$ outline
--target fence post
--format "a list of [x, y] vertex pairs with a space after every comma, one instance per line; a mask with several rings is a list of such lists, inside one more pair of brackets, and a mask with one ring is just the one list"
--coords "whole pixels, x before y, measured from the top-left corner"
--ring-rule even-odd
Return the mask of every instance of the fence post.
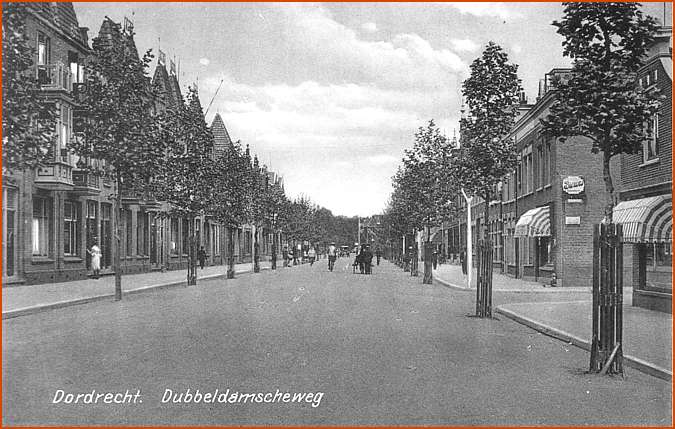
[[590, 366], [589, 371], [594, 372], [598, 371], [599, 345], [599, 286], [599, 225], [595, 225], [593, 229], [593, 241], [592, 272], [593, 276], [592, 283], [592, 334], [591, 349]]

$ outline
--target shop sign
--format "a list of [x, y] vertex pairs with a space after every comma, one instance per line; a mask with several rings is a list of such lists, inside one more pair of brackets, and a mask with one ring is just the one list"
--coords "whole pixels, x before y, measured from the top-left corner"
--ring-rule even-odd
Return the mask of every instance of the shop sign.
[[583, 178], [579, 176], [568, 176], [563, 179], [562, 187], [564, 192], [570, 195], [578, 195], [584, 192], [585, 187], [585, 183]]
[[565, 219], [565, 224], [568, 225], [580, 225], [580, 216], [566, 216]]

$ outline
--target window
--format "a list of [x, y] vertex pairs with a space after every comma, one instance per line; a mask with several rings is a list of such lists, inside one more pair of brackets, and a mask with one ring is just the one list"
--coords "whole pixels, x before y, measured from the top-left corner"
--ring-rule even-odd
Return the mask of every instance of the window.
[[188, 253], [189, 241], [189, 223], [187, 219], [183, 219], [182, 222], [182, 231], [181, 250], [183, 255], [187, 255]]
[[554, 169], [552, 163], [551, 144], [549, 140], [545, 145], [545, 150], [546, 176], [546, 185], [551, 185], [553, 178], [553, 173]]
[[61, 110], [59, 131], [60, 137], [59, 136], [60, 150], [60, 158], [62, 162], [68, 162], [68, 148], [70, 137], [70, 132], [72, 128], [72, 110], [70, 106], [65, 104], [61, 104]]
[[84, 83], [84, 67], [79, 61], [79, 57], [77, 52], [68, 51], [68, 59], [73, 83]]
[[38, 45], [37, 49], [38, 59], [37, 65], [46, 65], [50, 63], [51, 51], [51, 43], [50, 38], [43, 33], [38, 31]]
[[170, 255], [178, 255], [178, 248], [177, 243], [178, 245], [179, 231], [179, 224], [178, 219], [171, 218], [170, 222], [171, 226], [170, 239]]
[[545, 181], [545, 171], [544, 148], [544, 144], [537, 146], [537, 159], [536, 172], [537, 170], [536, 179], [536, 187], [541, 189], [544, 185]]
[[18, 194], [16, 189], [5, 187], [3, 190], [3, 231], [2, 250], [3, 276], [9, 277], [15, 275], [16, 239], [15, 235], [17, 229], [16, 222], [17, 196]]
[[[97, 216], [97, 201], [87, 201], [86, 204], [85, 224], [86, 244], [86, 248], [89, 249], [97, 242], [97, 223], [98, 225]], [[90, 268], [91, 260], [91, 256], [88, 252], [85, 256], [86, 256], [86, 264], [87, 268]], [[100, 242], [99, 245], [100, 248]]]
[[643, 163], [653, 159], [658, 158], [658, 132], [659, 124], [658, 115], [655, 115], [652, 119], [648, 121], [645, 128], [646, 132], [646, 136], [643, 145]]
[[64, 256], [78, 256], [79, 252], [79, 204], [74, 202], [66, 201], [64, 204]]
[[148, 255], [149, 229], [149, 222], [148, 217], [146, 212], [140, 211], [137, 214], [136, 237], [136, 255]]
[[99, 247], [101, 247], [102, 253], [101, 267], [108, 267], [111, 265], [112, 257], [112, 225], [111, 221], [112, 213], [112, 204], [101, 203], [101, 215], [100, 230], [101, 236], [99, 242]]
[[213, 249], [212, 254], [215, 256], [220, 255], [220, 251], [221, 245], [220, 247], [221, 240], [220, 242], [221, 229], [220, 225], [213, 225], [212, 229], [213, 233], [213, 241], [212, 239]]
[[650, 243], [639, 245], [641, 255], [640, 260], [640, 269], [641, 273], [640, 286], [642, 289], [671, 293], [672, 289], [672, 244], [668, 243]]
[[125, 257], [129, 257], [133, 255], [133, 214], [131, 210], [124, 210], [125, 214], [125, 222], [126, 248]]
[[51, 233], [50, 222], [51, 205], [49, 200], [42, 198], [33, 198], [32, 238], [32, 256], [38, 256], [45, 257], [49, 255]]

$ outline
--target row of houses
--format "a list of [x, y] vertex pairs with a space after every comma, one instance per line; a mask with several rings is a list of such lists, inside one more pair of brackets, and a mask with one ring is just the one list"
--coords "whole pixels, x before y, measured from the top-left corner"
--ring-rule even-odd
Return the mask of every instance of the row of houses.
[[[87, 251], [97, 241], [102, 249], [102, 272], [110, 271], [115, 250], [113, 196], [117, 191], [111, 181], [78, 168], [77, 158], [70, 148], [70, 143], [78, 134], [78, 86], [84, 82], [84, 62], [90, 52], [87, 28], [80, 27], [71, 2], [27, 3], [29, 14], [25, 28], [30, 43], [34, 48], [33, 69], [45, 99], [54, 104], [58, 112], [56, 148], [50, 152], [52, 159], [33, 171], [11, 172], [3, 169], [2, 240], [2, 273], [3, 287], [19, 285], [65, 281], [86, 278], [90, 273], [90, 257]], [[124, 273], [179, 269], [187, 267], [188, 219], [167, 216], [169, 204], [149, 197], [123, 191], [121, 251], [122, 269]], [[208, 217], [195, 218], [195, 229], [199, 245], [204, 247], [209, 265], [227, 263], [228, 229]], [[157, 102], [159, 108], [183, 102], [175, 64], [160, 51], [152, 80], [162, 95]], [[270, 255], [273, 235], [271, 231], [247, 225], [234, 231], [234, 253], [236, 262], [250, 262], [253, 250], [254, 234], [258, 234], [261, 255]], [[232, 148], [232, 142], [221, 116], [217, 113], [211, 125], [215, 140], [214, 155]], [[98, 34], [104, 37], [116, 24], [106, 17]], [[272, 172], [267, 172], [273, 183], [281, 184], [282, 179]], [[131, 22], [125, 20], [125, 29], [130, 35], [133, 29]]]
[[[548, 283], [555, 273], [557, 286], [591, 287], [593, 225], [602, 221], [606, 199], [601, 155], [591, 154], [591, 141], [578, 136], [561, 143], [539, 135], [540, 119], [545, 118], [556, 96], [554, 82], [569, 73], [569, 69], [553, 69], [540, 82], [539, 95], [535, 103], [521, 105], [518, 119], [511, 133], [517, 144], [518, 162], [516, 170], [504, 179], [497, 190], [498, 199], [489, 203], [489, 218], [484, 220], [484, 202], [475, 198], [471, 208], [472, 238], [474, 244], [487, 225], [492, 240], [495, 269], [514, 277]], [[614, 157], [611, 168], [619, 199], [614, 210], [614, 221], [624, 224], [624, 286], [633, 288], [633, 305], [671, 312], [672, 297], [672, 27], [661, 27], [639, 76], [640, 85], [645, 89], [658, 88], [665, 98], [658, 113], [648, 125], [649, 133], [640, 153]], [[435, 229], [432, 239], [452, 258], [466, 248], [466, 214], [465, 210]], [[466, 204], [462, 198], [457, 203]]]

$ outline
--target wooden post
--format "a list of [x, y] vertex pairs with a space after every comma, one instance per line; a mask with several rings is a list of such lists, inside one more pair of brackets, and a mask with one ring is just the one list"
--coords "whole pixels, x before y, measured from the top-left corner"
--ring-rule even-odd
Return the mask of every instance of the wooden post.
[[616, 234], [617, 256], [616, 256], [617, 300], [616, 333], [616, 337], [617, 345], [619, 346], [615, 366], [618, 373], [623, 374], [623, 355], [622, 351], [623, 337], [623, 229], [621, 224], [618, 224]]
[[592, 333], [590, 365], [589, 372], [596, 372], [600, 369], [598, 368], [599, 350], [599, 334], [598, 330], [599, 318], [599, 271], [600, 267], [599, 260], [599, 227], [597, 224], [593, 230], [593, 250], [592, 263], [593, 269], [592, 273], [593, 277], [592, 282]]

